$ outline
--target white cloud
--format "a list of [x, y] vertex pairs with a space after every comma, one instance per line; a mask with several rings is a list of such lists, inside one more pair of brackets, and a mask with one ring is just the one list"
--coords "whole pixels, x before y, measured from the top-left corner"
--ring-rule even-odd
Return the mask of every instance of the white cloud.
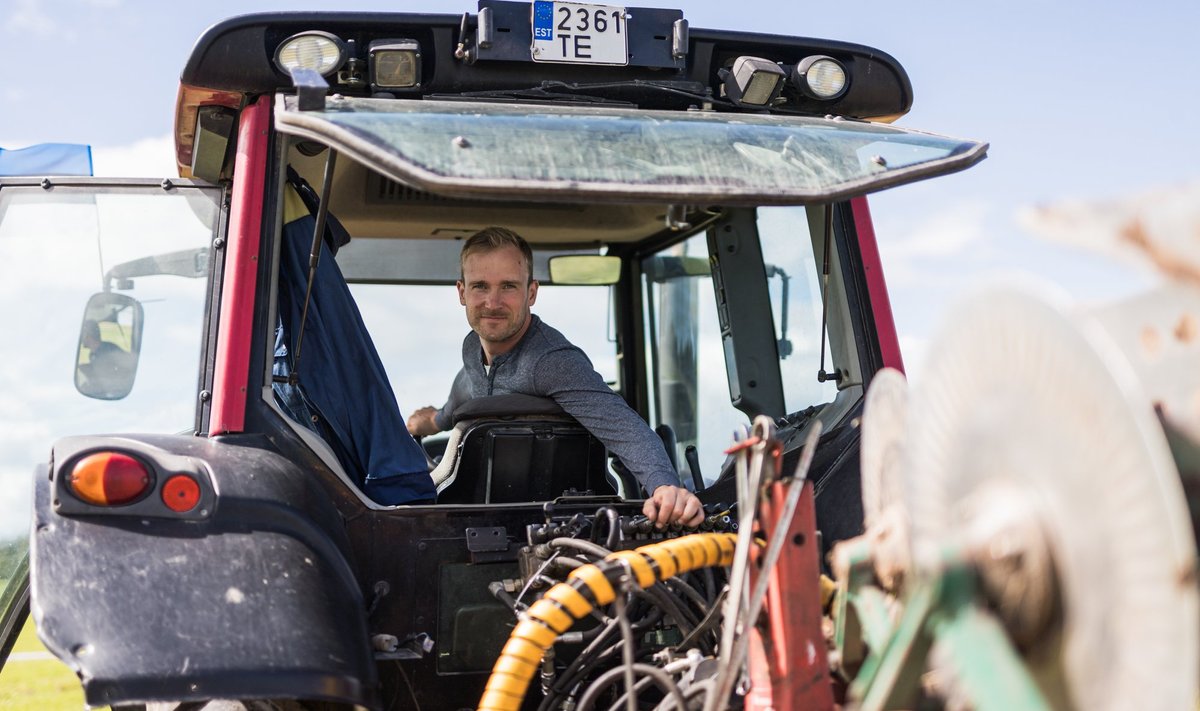
[[0, 512], [4, 512], [4, 516], [0, 518], [0, 542], [9, 541], [22, 535], [28, 533], [32, 509], [33, 467], [25, 471], [18, 472], [18, 476], [4, 477], [5, 486], [0, 489]]
[[[5, 87], [0, 94], [3, 98], [4, 104], [17, 105], [26, 100], [28, 93], [24, 88], [10, 85]], [[10, 144], [0, 143], [0, 146], [7, 146]]]
[[27, 34], [41, 37], [62, 36], [62, 31], [57, 23], [44, 11], [42, 3], [37, 0], [17, 0], [7, 18], [5, 25], [10, 34]]
[[175, 162], [173, 137], [169, 134], [158, 137], [142, 139], [132, 144], [112, 147], [92, 146], [94, 175], [112, 177], [175, 177], [178, 173]]
[[918, 382], [928, 352], [929, 342], [929, 337], [909, 333], [898, 335], [905, 368], [905, 372], [910, 383]]
[[[880, 253], [906, 369], [911, 379], [919, 378], [928, 349], [928, 340], [935, 326], [944, 318], [945, 310], [978, 283], [993, 279], [997, 273], [1011, 267], [1013, 256], [1007, 232], [1012, 225], [1006, 210], [986, 200], [975, 198], [941, 205], [939, 209], [922, 213], [911, 209], [901, 211], [901, 218], [880, 210], [877, 230]], [[914, 208], [911, 204], [898, 207]]]
[[990, 205], [978, 200], [971, 200], [950, 206], [938, 212], [925, 216], [921, 220], [901, 231], [898, 239], [889, 238], [882, 241], [881, 248], [886, 258], [914, 259], [935, 257], [942, 258], [960, 256], [987, 239], [986, 225], [992, 209]]
[[926, 289], [935, 285], [960, 282], [970, 277], [963, 271], [968, 262], [982, 267], [986, 261], [992, 237], [988, 227], [996, 220], [993, 206], [981, 200], [969, 200], [957, 204], [949, 205], [940, 211], [898, 222], [881, 215], [878, 227], [880, 254], [890, 287]]

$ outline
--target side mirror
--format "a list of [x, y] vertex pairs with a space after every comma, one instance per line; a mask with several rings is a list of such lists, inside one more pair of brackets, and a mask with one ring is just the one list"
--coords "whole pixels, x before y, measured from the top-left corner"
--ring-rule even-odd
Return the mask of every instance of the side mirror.
[[103, 400], [116, 400], [126, 397], [133, 387], [139, 357], [143, 323], [143, 307], [137, 300], [122, 294], [106, 292], [94, 294], [89, 300], [84, 315], [76, 354], [74, 382], [76, 389], [85, 396]]

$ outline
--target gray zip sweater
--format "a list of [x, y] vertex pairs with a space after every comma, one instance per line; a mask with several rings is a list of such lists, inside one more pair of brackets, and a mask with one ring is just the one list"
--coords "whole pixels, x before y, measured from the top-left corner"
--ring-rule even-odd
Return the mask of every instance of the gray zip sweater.
[[626, 465], [649, 493], [663, 485], [679, 486], [679, 477], [668, 458], [660, 438], [623, 399], [604, 382], [582, 350], [572, 344], [558, 331], [531, 314], [530, 327], [512, 351], [495, 357], [489, 371], [484, 370], [482, 346], [476, 333], [470, 332], [464, 340], [462, 349], [463, 367], [455, 377], [448, 401], [435, 415], [436, 425], [443, 430], [451, 429], [454, 410], [469, 399], [490, 395], [523, 394], [550, 398], [586, 428]]

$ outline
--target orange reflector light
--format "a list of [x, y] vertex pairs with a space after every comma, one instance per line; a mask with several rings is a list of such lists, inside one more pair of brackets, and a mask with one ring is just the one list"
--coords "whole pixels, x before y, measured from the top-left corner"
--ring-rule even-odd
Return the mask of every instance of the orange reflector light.
[[69, 482], [72, 491], [86, 503], [102, 506], [122, 505], [136, 500], [150, 488], [150, 474], [143, 464], [131, 456], [114, 452], [101, 452], [86, 456], [77, 462], [71, 471]]
[[200, 498], [200, 488], [198, 483], [191, 477], [181, 474], [177, 474], [167, 479], [163, 485], [161, 495], [163, 501], [168, 508], [176, 512], [181, 513], [188, 511], [196, 507]]

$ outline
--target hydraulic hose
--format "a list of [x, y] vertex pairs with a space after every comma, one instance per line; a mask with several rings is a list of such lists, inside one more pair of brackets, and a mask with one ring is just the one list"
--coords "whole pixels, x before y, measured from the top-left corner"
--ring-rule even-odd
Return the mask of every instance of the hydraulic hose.
[[619, 592], [613, 585], [628, 574], [632, 584], [643, 589], [679, 574], [702, 568], [731, 565], [737, 534], [721, 533], [699, 533], [610, 554], [598, 563], [585, 565], [572, 571], [567, 581], [554, 586], [524, 613], [501, 652], [478, 705], [478, 711], [518, 711], [530, 683], [539, 670], [538, 666], [544, 654], [562, 634], [597, 607], [611, 603]]

